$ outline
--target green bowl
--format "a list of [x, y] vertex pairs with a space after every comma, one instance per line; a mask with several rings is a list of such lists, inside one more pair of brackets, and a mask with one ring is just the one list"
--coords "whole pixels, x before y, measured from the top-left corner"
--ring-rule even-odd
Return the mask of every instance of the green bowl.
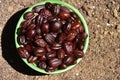
[[[85, 41], [84, 43], [84, 47], [83, 52], [85, 53], [88, 47], [89, 39], [89, 35], [88, 28], [86, 22], [80, 12], [75, 8], [69, 4], [61, 1], [59, 0], [46, 0], [42, 2], [39, 2], [31, 6], [23, 13], [18, 22], [16, 27], [15, 34], [15, 40], [16, 48], [18, 48], [23, 45], [19, 45], [17, 39], [18, 36], [17, 31], [19, 29], [20, 25], [22, 22], [23, 21], [24, 21], [23, 15], [27, 12], [31, 11], [34, 7], [39, 5], [43, 5], [47, 2], [55, 3], [65, 6], [77, 14], [79, 18], [82, 23], [86, 33], [88, 34], [88, 36]], [[53, 72], [47, 72], [44, 70], [38, 67], [37, 66], [36, 64], [32, 63], [28, 63], [27, 59], [23, 58], [21, 58], [28, 66], [37, 71], [41, 73], [48, 74], [55, 74], [64, 72], [69, 70], [79, 63], [81, 61], [81, 57], [80, 59], [77, 59], [77, 64], [68, 66], [66, 69], [57, 70]]]

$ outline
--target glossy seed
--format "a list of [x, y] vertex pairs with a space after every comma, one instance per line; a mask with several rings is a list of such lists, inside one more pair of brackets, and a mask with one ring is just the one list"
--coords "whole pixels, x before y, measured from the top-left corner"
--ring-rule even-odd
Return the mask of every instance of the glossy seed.
[[47, 66], [46, 62], [42, 61], [41, 60], [38, 64], [39, 67], [43, 69], [46, 69], [47, 67]]
[[45, 36], [45, 40], [50, 44], [51, 44], [55, 43], [55, 39], [53, 35], [49, 34], [46, 34]]
[[47, 23], [43, 23], [42, 26], [42, 28], [41, 29], [43, 33], [48, 33], [49, 31], [49, 23], [45, 22]]
[[63, 63], [67, 65], [72, 64], [72, 63], [74, 60], [73, 56], [67, 56], [63, 59]]
[[26, 20], [33, 18], [35, 16], [34, 13], [35, 12], [27, 12], [26, 14], [25, 12], [24, 19], [28, 19]]
[[35, 48], [34, 50], [34, 54], [37, 56], [43, 56], [45, 53], [45, 49], [43, 48], [37, 47], [39, 48]]
[[54, 59], [49, 60], [49, 65], [53, 67], [57, 67], [62, 64], [62, 61], [61, 60], [57, 58], [52, 58]]
[[27, 50], [23, 47], [19, 47], [18, 50], [19, 55], [23, 58], [28, 58], [30, 55]]
[[46, 58], [49, 59], [55, 58], [56, 56], [56, 52], [54, 51], [50, 51], [52, 52], [47, 52], [46, 54]]
[[59, 32], [61, 28], [62, 25], [60, 21], [55, 21], [51, 22], [51, 31], [54, 32]]
[[36, 62], [36, 61], [38, 57], [31, 56], [28, 58], [28, 62], [31, 63]]
[[44, 6], [42, 5], [40, 5], [33, 8], [33, 10], [34, 12], [39, 13], [40, 10], [44, 8]]
[[84, 54], [83, 52], [79, 50], [75, 50], [74, 53], [75, 58], [81, 58], [85, 55]]
[[63, 48], [64, 46], [64, 51], [65, 51], [67, 55], [68, 53], [68, 55], [73, 53], [74, 49], [74, 46], [72, 42], [65, 42]]
[[48, 44], [42, 39], [37, 39], [36, 41], [35, 39], [35, 44], [36, 42], [37, 46], [44, 47]]
[[59, 49], [61, 50], [58, 50], [57, 55], [59, 59], [63, 59], [65, 56], [65, 51], [63, 49]]
[[70, 14], [66, 12], [60, 12], [59, 16], [60, 16], [61, 19], [68, 19], [70, 16]]

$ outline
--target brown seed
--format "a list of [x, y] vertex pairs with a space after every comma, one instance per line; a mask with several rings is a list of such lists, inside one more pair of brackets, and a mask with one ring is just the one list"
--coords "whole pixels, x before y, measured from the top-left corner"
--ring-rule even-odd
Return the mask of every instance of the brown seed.
[[46, 69], [47, 67], [47, 66], [46, 62], [42, 61], [41, 60], [38, 64], [39, 67], [43, 69]]
[[63, 63], [67, 65], [72, 64], [72, 63], [74, 60], [73, 56], [67, 56], [63, 59]]
[[47, 72], [52, 72], [56, 70], [56, 68], [48, 66], [46, 69]]
[[71, 31], [68, 35], [66, 39], [68, 40], [66, 41], [73, 41], [76, 36], [77, 35], [75, 31]]
[[36, 25], [40, 27], [42, 24], [43, 20], [43, 16], [41, 15], [39, 15], [35, 17], [35, 21]]
[[25, 29], [26, 28], [31, 24], [31, 20], [29, 19], [30, 20], [26, 20], [21, 23], [21, 28]]
[[34, 54], [37, 56], [43, 56], [45, 53], [45, 49], [43, 48], [37, 47], [39, 48], [35, 48], [34, 50]]
[[51, 49], [56, 50], [58, 50], [62, 48], [61, 44], [57, 43], [56, 43], [52, 45]]
[[85, 55], [84, 54], [83, 52], [79, 50], [75, 50], [74, 53], [74, 57], [77, 58], [81, 58]]
[[61, 6], [61, 12], [71, 13], [69, 12], [71, 12], [67, 7], [63, 6]]
[[55, 39], [53, 35], [49, 34], [46, 34], [45, 36], [45, 40], [50, 44], [51, 44], [55, 43]]
[[36, 25], [34, 24], [30, 24], [27, 28], [27, 30], [33, 30], [34, 29]]
[[23, 47], [19, 47], [18, 50], [19, 55], [23, 58], [28, 58], [30, 55], [27, 50]]
[[60, 11], [60, 5], [56, 4], [55, 3], [52, 7], [52, 14], [54, 15], [58, 15]]
[[27, 39], [32, 40], [33, 40], [33, 39], [36, 34], [35, 30], [33, 29], [34, 30], [30, 30], [26, 33]]
[[78, 21], [73, 23], [72, 24], [72, 29], [75, 30], [79, 28], [80, 27], [80, 23]]
[[47, 59], [45, 55], [45, 54], [42, 56], [40, 56], [40, 61], [46, 61]]
[[24, 35], [20, 35], [22, 36], [19, 36], [19, 40], [20, 44], [25, 44], [26, 40]]
[[62, 12], [64, 11], [60, 12], [59, 17], [62, 19], [68, 19], [70, 16], [70, 14], [66, 12]]
[[25, 49], [30, 53], [32, 50], [31, 45], [27, 44], [26, 46], [25, 44]]
[[34, 13], [35, 12], [28, 12], [24, 14], [24, 19], [28, 19], [26, 20], [33, 18], [35, 16]]
[[65, 23], [67, 24], [63, 25], [62, 31], [67, 34], [69, 33], [70, 30], [71, 32], [71, 23], [67, 22]]
[[49, 23], [47, 22], [42, 24], [42, 28], [41, 29], [43, 33], [48, 33], [49, 31]]
[[62, 64], [62, 61], [61, 60], [57, 58], [52, 58], [54, 59], [49, 60], [49, 62], [48, 62], [50, 66], [55, 67], [57, 67]]
[[45, 9], [41, 9], [39, 13], [39, 15], [40, 15], [45, 18], [47, 18], [53, 15], [52, 14], [49, 10], [48, 10], [44, 8]]
[[36, 41], [35, 39], [35, 44], [36, 42], [37, 46], [44, 47], [48, 44], [42, 39], [37, 39]]
[[42, 6], [44, 5], [40, 5], [33, 8], [33, 10], [34, 12], [39, 13], [40, 10], [46, 7]]
[[46, 54], [46, 58], [49, 59], [55, 58], [56, 56], [56, 52], [54, 51], [50, 51], [52, 52], [47, 52]]
[[54, 32], [59, 32], [61, 28], [62, 25], [60, 21], [55, 21], [51, 22], [51, 31]]
[[65, 51], [67, 55], [68, 53], [68, 55], [73, 53], [74, 49], [74, 46], [72, 42], [65, 42], [63, 46], [64, 47], [64, 51]]
[[31, 63], [36, 62], [36, 61], [38, 57], [31, 56], [28, 58], [28, 62]]
[[59, 59], [63, 59], [65, 57], [65, 53], [63, 49], [59, 49], [61, 50], [58, 50], [57, 55]]
[[67, 67], [67, 65], [63, 63], [60, 65], [61, 70], [62, 69], [68, 68]]

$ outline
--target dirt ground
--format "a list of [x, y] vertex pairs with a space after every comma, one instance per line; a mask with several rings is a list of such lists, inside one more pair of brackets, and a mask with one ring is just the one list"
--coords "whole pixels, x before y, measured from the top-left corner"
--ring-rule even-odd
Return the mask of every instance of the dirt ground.
[[14, 32], [16, 24], [19, 18], [26, 8], [31, 5], [42, 0], [0, 0], [0, 37], [1, 35], [0, 43], [1, 41], [0, 48], [0, 80], [120, 80], [120, 0], [61, 0], [68, 3], [72, 5], [78, 9], [84, 17], [87, 22], [89, 30], [90, 36], [90, 40], [89, 47], [85, 55], [85, 56], [79, 64], [72, 69], [64, 73], [52, 75], [47, 75], [41, 74], [33, 70], [32, 70], [21, 61], [18, 56], [16, 50], [14, 42]]

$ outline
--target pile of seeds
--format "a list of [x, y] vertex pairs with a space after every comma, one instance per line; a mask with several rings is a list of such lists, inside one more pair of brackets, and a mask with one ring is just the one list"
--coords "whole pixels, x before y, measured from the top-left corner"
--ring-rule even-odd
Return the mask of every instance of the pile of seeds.
[[40, 5], [33, 8], [33, 10], [24, 14], [24, 20], [21, 24], [20, 28], [18, 32], [18, 41], [20, 45], [22, 45], [23, 46], [18, 48], [18, 52], [22, 58], [26, 58], [27, 59], [29, 63], [35, 63], [39, 68], [43, 69], [48, 72], [52, 72], [58, 69], [64, 69], [68, 66], [71, 65], [76, 64], [76, 60], [79, 58], [82, 58], [84, 55], [83, 50], [84, 46], [84, 42], [87, 37], [87, 34], [86, 34], [82, 25], [77, 15], [73, 12], [67, 8], [63, 6], [56, 4], [47, 3], [44, 5]]

